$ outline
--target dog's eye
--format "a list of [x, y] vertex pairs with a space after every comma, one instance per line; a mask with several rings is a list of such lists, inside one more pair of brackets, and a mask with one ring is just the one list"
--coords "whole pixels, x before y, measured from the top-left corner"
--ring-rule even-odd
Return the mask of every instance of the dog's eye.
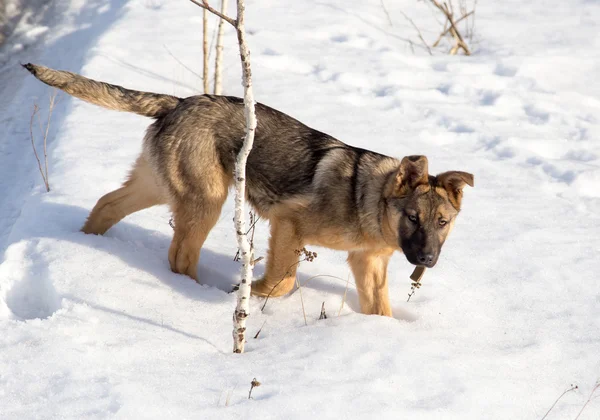
[[444, 226], [448, 223], [447, 222], [446, 220], [440, 220], [439, 223], [439, 225], [443, 227]]
[[415, 215], [408, 215], [408, 218], [411, 222], [416, 223], [417, 221], [417, 216]]

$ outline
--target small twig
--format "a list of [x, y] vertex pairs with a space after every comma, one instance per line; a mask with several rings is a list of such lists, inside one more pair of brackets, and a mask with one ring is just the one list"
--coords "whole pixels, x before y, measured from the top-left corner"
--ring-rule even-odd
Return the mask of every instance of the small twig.
[[571, 387], [565, 390], [555, 401], [546, 413], [541, 419], [542, 420], [544, 420], [556, 405], [563, 396], [569, 392], [573, 391], [578, 389], [578, 386], [576, 385], [571, 384]]
[[599, 380], [594, 387], [591, 392], [588, 398], [588, 399], [583, 406], [577, 416], [574, 420], [580, 419], [579, 418], [580, 416], [586, 407], [593, 398], [592, 398], [594, 394], [600, 387], [600, 380]]
[[348, 275], [347, 278], [346, 286], [343, 297], [342, 301], [338, 314], [339, 317], [340, 315], [345, 303], [348, 289], [350, 277], [350, 275]]
[[254, 337], [254, 339], [257, 339], [263, 328], [267, 321], [268, 320], [265, 320], [258, 331]]
[[319, 319], [319, 320], [323, 320], [328, 318], [327, 317], [325, 310], [325, 302], [323, 302], [322, 305], [320, 314]]
[[174, 220], [172, 216], [169, 220], [169, 222], [168, 222], [170, 227], [174, 230], [175, 230]]
[[251, 399], [252, 390], [256, 387], [258, 387], [262, 384], [255, 378], [254, 377], [251, 383], [251, 387], [249, 391], [249, 394], [248, 399]]
[[409, 22], [414, 28], [417, 32], [419, 38], [427, 50], [430, 55], [433, 55], [431, 49], [426, 42], [423, 37], [421, 33], [421, 32], [412, 19], [408, 17], [405, 13], [401, 11], [401, 13]]

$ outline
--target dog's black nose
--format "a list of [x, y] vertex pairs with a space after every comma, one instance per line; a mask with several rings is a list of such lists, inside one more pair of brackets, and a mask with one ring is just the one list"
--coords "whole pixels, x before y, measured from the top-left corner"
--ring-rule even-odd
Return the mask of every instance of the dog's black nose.
[[428, 267], [431, 267], [433, 263], [434, 259], [434, 254], [430, 253], [419, 253], [417, 257], [418, 263]]

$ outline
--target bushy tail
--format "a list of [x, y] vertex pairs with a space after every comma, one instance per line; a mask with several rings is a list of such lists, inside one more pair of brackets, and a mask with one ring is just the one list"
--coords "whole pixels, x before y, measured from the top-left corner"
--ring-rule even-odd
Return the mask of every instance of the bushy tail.
[[158, 118], [173, 110], [182, 99], [169, 95], [159, 94], [126, 89], [120, 86], [96, 81], [71, 72], [55, 70], [42, 66], [28, 63], [22, 66], [38, 79], [48, 85], [60, 89], [73, 96], [88, 102], [108, 109], [134, 113], [149, 117]]

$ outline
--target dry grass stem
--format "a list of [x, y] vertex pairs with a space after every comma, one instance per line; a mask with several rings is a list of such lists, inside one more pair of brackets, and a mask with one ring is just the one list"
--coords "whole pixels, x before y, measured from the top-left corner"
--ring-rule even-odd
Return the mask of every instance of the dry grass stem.
[[563, 396], [569, 392], [573, 391], [578, 389], [578, 386], [576, 385], [571, 384], [571, 387], [565, 390], [555, 401], [546, 413], [542, 418], [541, 420], [544, 420], [553, 409]]
[[306, 315], [304, 303], [303, 299], [302, 290], [299, 282], [296, 276], [296, 284], [298, 288], [300, 294], [300, 298], [301, 302], [302, 310], [304, 318], [305, 326], [307, 326], [308, 325]]
[[169, 55], [183, 67], [191, 73], [198, 78], [202, 80], [203, 78], [201, 75], [195, 72], [190, 68], [186, 65], [173, 54], [172, 53], [164, 43], [163, 46]]
[[348, 275], [347, 279], [346, 286], [343, 297], [342, 302], [340, 308], [338, 312], [338, 315], [339, 317], [343, 309], [346, 299], [348, 289], [349, 285], [350, 276]]
[[323, 302], [322, 305], [320, 315], [318, 319], [321, 320], [327, 319], [327, 316], [325, 310], [325, 302]]
[[265, 320], [258, 331], [257, 332], [254, 337], [254, 339], [257, 339], [262, 330], [265, 325], [267, 321], [268, 320]]
[[576, 418], [573, 420], [578, 420], [580, 416], [583, 412], [592, 399], [594, 399], [594, 395], [599, 388], [600, 390], [600, 380], [598, 381], [597, 381], [588, 398], [584, 405], [582, 407]]
[[251, 399], [252, 390], [256, 387], [258, 387], [262, 384], [255, 378], [254, 377], [251, 383], [251, 387], [249, 391], [248, 399]]
[[[50, 96], [47, 120], [45, 130], [42, 126], [41, 120], [39, 116], [39, 107], [36, 103], [34, 105], [30, 120], [30, 134], [32, 146], [36, 160], [38, 164], [38, 168], [41, 175], [47, 192], [51, 191], [50, 190], [48, 167], [47, 144], [50, 123], [52, 115], [56, 102], [57, 91], [54, 89]], [[34, 120], [37, 118], [41, 133], [43, 134], [43, 143], [44, 167], [43, 167], [36, 148], [35, 141], [35, 137], [33, 133]]]
[[[304, 246], [302, 249], [298, 249], [293, 251], [299, 256], [304, 256], [304, 258], [300, 259], [288, 267], [285, 273], [282, 277], [272, 288], [267, 296], [266, 295], [265, 301], [261, 309], [261, 312], [264, 311], [269, 298], [273, 292], [283, 281], [286, 277], [290, 275], [290, 269], [298, 265], [302, 262], [306, 261], [311, 262], [318, 256], [316, 252], [309, 251]], [[299, 289], [300, 287], [297, 277], [296, 279], [296, 283]], [[306, 321], [306, 315], [305, 318]]]
[[380, 0], [381, 6], [387, 18], [388, 22], [390, 26], [393, 26], [393, 24], [389, 13], [385, 5], [384, 0]]
[[[402, 14], [405, 18], [413, 27], [417, 32], [418, 36], [422, 43], [428, 51], [429, 55], [433, 55], [431, 49], [427, 43], [426, 42], [421, 33], [421, 32], [412, 19], [407, 16], [404, 12], [401, 12]], [[414, 48], [413, 51], [414, 53]]]

